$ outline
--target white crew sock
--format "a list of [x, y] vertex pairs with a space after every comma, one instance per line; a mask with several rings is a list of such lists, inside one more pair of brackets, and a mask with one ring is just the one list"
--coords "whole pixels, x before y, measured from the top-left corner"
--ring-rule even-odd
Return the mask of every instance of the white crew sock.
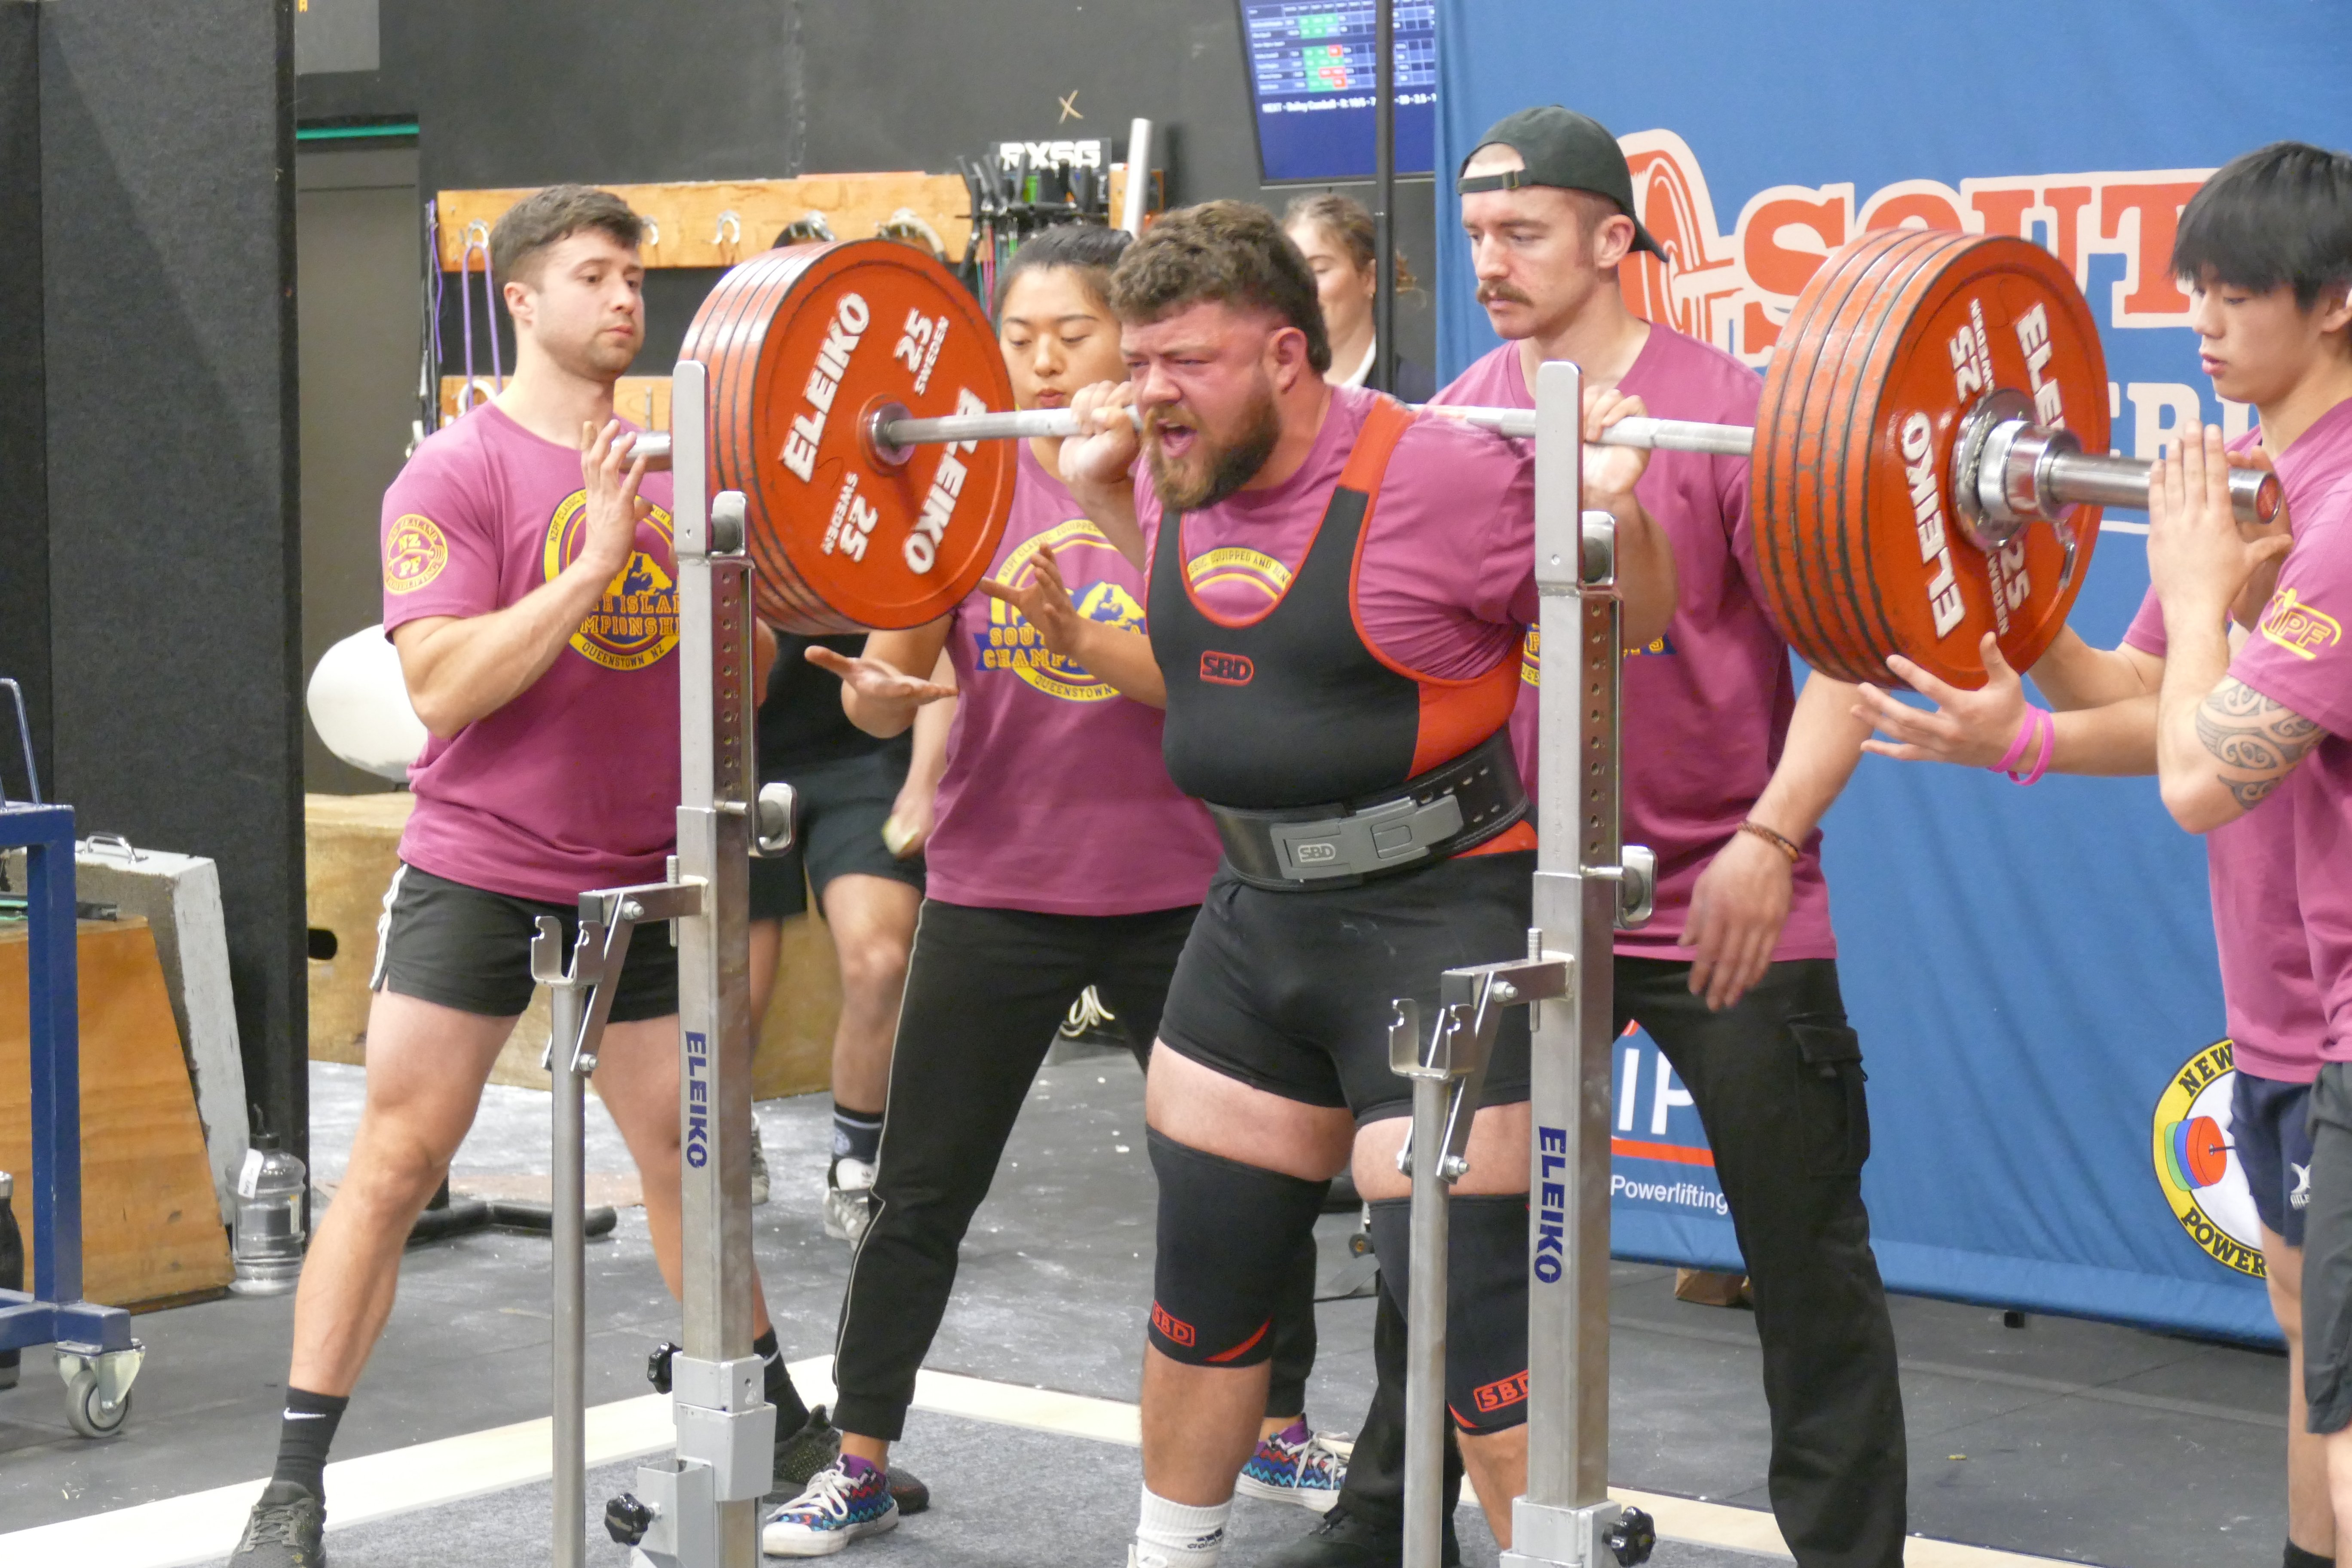
[[1186, 1505], [1160, 1498], [1143, 1489], [1134, 1555], [1135, 1568], [1217, 1568], [1232, 1500], [1208, 1507]]

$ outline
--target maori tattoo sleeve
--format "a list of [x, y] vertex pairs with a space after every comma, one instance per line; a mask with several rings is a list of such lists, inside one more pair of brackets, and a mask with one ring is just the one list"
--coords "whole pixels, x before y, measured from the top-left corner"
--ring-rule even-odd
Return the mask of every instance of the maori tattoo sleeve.
[[2203, 701], [2195, 717], [2200, 741], [2219, 763], [2218, 776], [2242, 810], [2249, 810], [2264, 799], [2320, 737], [2322, 727], [2232, 679], [2226, 679]]

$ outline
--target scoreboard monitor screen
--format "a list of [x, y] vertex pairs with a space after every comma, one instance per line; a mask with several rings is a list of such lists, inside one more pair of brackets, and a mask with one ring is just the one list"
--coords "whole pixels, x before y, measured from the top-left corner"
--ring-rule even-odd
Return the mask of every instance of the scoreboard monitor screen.
[[[1243, 29], [1263, 176], [1265, 183], [1328, 183], [1370, 179], [1375, 174], [1376, 14], [1373, 0], [1241, 0]], [[1400, 175], [1432, 174], [1436, 76], [1434, 5], [1424, 0], [1397, 0], [1393, 3], [1395, 168]]]

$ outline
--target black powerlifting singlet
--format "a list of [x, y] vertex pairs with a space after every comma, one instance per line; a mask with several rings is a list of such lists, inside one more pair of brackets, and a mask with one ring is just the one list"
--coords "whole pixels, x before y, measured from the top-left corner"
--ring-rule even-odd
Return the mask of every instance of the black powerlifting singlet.
[[[1171, 510], [1160, 522], [1150, 587], [1149, 621], [1168, 694], [1162, 751], [1171, 778], [1184, 793], [1220, 806], [1268, 811], [1349, 801], [1400, 787], [1419, 772], [1467, 750], [1507, 723], [1517, 688], [1517, 657], [1503, 661], [1510, 679], [1432, 683], [1391, 667], [1367, 647], [1354, 616], [1354, 582], [1361, 542], [1390, 455], [1414, 416], [1385, 396], [1371, 408], [1294, 579], [1271, 608], [1245, 624], [1226, 624], [1201, 606], [1190, 589], [1181, 514]], [[1428, 757], [1433, 724], [1444, 731], [1467, 722], [1472, 732]]]

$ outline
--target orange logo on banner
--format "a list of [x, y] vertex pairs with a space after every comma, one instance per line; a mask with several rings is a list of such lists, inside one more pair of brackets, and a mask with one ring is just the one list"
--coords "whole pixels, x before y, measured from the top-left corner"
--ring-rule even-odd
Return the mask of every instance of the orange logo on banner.
[[386, 592], [399, 596], [415, 592], [432, 583], [447, 565], [448, 549], [445, 536], [436, 524], [421, 514], [406, 514], [398, 519], [384, 542], [383, 582]]
[[1620, 269], [1621, 287], [1633, 312], [1716, 344], [1755, 366], [1766, 362], [1798, 294], [1831, 252], [1870, 230], [1907, 226], [2040, 237], [2086, 289], [2093, 254], [2119, 254], [2126, 265], [2104, 311], [2111, 327], [2186, 326], [2188, 307], [2168, 263], [2180, 208], [2211, 170], [2187, 169], [1965, 177], [1956, 188], [1933, 180], [1899, 180], [1860, 198], [1853, 183], [1771, 186], [1748, 199], [1728, 233], [1721, 228], [1699, 160], [1674, 132], [1650, 129], [1620, 138], [1633, 174], [1638, 216], [1671, 258], [1670, 264], [1639, 253]]
[[2259, 630], [2265, 638], [2305, 660], [2315, 659], [2318, 651], [2341, 640], [2342, 626], [2336, 618], [2301, 602], [2294, 587], [2281, 588], [2258, 620]]

